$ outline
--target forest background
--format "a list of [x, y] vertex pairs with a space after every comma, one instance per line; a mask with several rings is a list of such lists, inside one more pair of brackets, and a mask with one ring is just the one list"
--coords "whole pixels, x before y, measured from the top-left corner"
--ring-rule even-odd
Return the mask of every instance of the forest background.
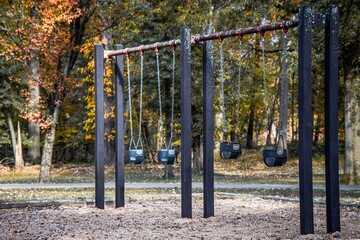
[[[296, 0], [242, 1], [193, 0], [155, 1], [129, 0], [122, 1], [100, 0], [0, 0], [0, 130], [0, 164], [13, 166], [20, 171], [24, 165], [41, 164], [39, 182], [49, 181], [51, 165], [94, 163], [94, 44], [102, 42], [106, 49], [113, 49], [115, 43], [130, 47], [179, 38], [181, 26], [189, 26], [193, 34], [200, 34], [210, 24], [217, 32], [262, 24], [297, 19], [298, 10], [302, 4], [312, 4], [314, 12], [321, 13], [331, 2], [340, 8], [339, 40], [340, 48], [339, 71], [339, 110], [340, 150], [344, 157], [342, 181], [347, 184], [360, 184], [360, 84], [359, 65], [360, 57], [359, 32], [359, 0], [335, 1], [300, 1]], [[261, 62], [261, 35], [244, 36], [243, 45], [246, 56], [239, 62], [239, 39], [224, 40], [226, 123], [233, 139], [238, 137], [245, 149], [259, 149], [263, 146], [267, 129], [265, 121], [263, 97], [263, 73]], [[142, 132], [149, 163], [155, 163], [159, 140], [158, 128], [159, 112], [155, 52], [144, 52], [144, 84]], [[313, 145], [315, 153], [324, 154], [324, 30], [314, 31], [313, 54]], [[282, 50], [282, 31], [265, 33], [267, 82], [271, 121], [275, 130], [278, 123], [280, 61]], [[288, 109], [288, 146], [292, 157], [297, 158], [298, 123], [297, 88], [297, 58], [298, 32], [290, 29], [287, 57], [289, 86]], [[201, 46], [194, 46], [192, 59], [193, 99], [193, 129], [194, 169], [201, 172], [202, 96], [202, 59]], [[106, 61], [105, 94], [106, 161], [111, 166], [114, 161], [114, 79], [112, 62]], [[160, 66], [165, 123], [169, 126], [171, 82], [171, 49], [160, 50]], [[140, 58], [139, 54], [130, 54], [132, 88], [134, 129], [138, 128], [139, 98]], [[218, 50], [219, 44], [215, 40], [215, 101], [216, 143], [221, 139], [224, 118], [220, 110], [220, 83]], [[180, 148], [180, 101], [175, 101], [174, 147]], [[179, 50], [176, 50], [177, 65], [174, 92], [176, 100], [180, 99]], [[238, 105], [236, 88], [239, 63], [242, 67], [241, 82], [241, 105]], [[129, 121], [129, 107], [125, 113], [125, 121]], [[126, 141], [129, 142], [129, 127], [127, 131]], [[128, 99], [126, 95], [124, 105], [128, 107]]]

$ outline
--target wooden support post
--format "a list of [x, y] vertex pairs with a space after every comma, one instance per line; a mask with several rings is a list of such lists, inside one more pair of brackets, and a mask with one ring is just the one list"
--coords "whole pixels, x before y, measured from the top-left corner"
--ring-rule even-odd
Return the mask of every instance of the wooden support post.
[[[203, 168], [204, 200], [204, 218], [214, 216], [214, 110], [213, 106], [214, 86], [214, 74], [213, 41], [211, 40], [203, 43], [203, 141], [204, 145], [203, 150]], [[209, 27], [204, 30], [204, 34], [210, 34], [213, 32], [213, 28]]]
[[96, 166], [95, 173], [95, 204], [97, 208], [104, 209], [104, 193], [105, 189], [104, 178], [104, 50], [102, 44], [96, 44], [95, 47], [95, 162]]
[[332, 232], [340, 231], [340, 214], [339, 191], [339, 161], [338, 157], [339, 153], [338, 146], [338, 68], [339, 70], [338, 59], [339, 52], [338, 47], [338, 35], [339, 13], [338, 7], [331, 6], [326, 9], [325, 20], [325, 152], [326, 186], [326, 202], [327, 224], [327, 232], [331, 233]]
[[311, 59], [312, 41], [312, 11], [310, 6], [304, 6], [300, 8], [299, 17], [299, 45], [298, 49], [299, 53], [298, 66], [298, 78], [299, 84], [298, 88], [299, 94], [298, 98], [299, 112], [299, 176], [300, 198], [300, 226], [301, 234], [314, 234], [313, 207], [312, 157], [312, 78], [312, 63]]
[[192, 171], [191, 167], [192, 161], [191, 162], [192, 142], [192, 126], [191, 103], [191, 35], [189, 27], [183, 27], [181, 30], [181, 190], [182, 218], [192, 218]]
[[[124, 59], [124, 55], [117, 55], [115, 58], [115, 128], [116, 132], [115, 139], [115, 151], [116, 155], [115, 162], [115, 206], [116, 208], [125, 206], [125, 194], [124, 177], [125, 173], [124, 168], [124, 158], [125, 154], [124, 143], [124, 84], [124, 76], [123, 78], [124, 70], [124, 65], [123, 63]], [[115, 50], [120, 50], [124, 48], [123, 45], [115, 45]]]

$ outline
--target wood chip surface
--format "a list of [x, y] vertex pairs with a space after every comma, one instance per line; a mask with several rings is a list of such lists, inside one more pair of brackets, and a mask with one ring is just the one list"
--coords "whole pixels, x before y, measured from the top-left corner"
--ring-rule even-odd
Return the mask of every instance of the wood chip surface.
[[109, 205], [104, 210], [98, 209], [93, 206], [79, 205], [73, 205], [45, 208], [7, 209], [0, 210], [0, 239], [118, 239], [248, 239], [353, 239], [360, 238], [360, 209], [355, 207], [341, 207], [341, 232], [326, 234], [326, 208], [322, 205], [314, 205], [314, 225], [315, 234], [309, 235], [300, 235], [300, 227], [299, 204], [295, 202], [287, 202], [254, 198], [240, 198], [236, 199], [223, 199], [215, 201], [215, 217], [203, 218], [203, 200], [193, 200], [193, 219], [181, 219], [181, 202], [177, 200], [136, 201], [126, 203], [126, 207], [117, 209]]

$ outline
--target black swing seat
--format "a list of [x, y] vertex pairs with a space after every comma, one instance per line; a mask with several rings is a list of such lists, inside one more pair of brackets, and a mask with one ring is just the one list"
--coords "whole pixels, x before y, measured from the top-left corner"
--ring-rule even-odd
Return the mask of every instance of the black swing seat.
[[267, 148], [263, 150], [263, 159], [266, 166], [271, 167], [279, 166], [283, 166], [286, 164], [287, 158], [287, 153], [286, 149]]
[[129, 149], [128, 153], [130, 161], [130, 164], [142, 164], [144, 162], [146, 151], [142, 149]]
[[159, 163], [163, 164], [164, 165], [172, 165], [174, 164], [176, 160], [178, 155], [178, 151], [175, 149], [162, 149], [158, 151], [158, 159]]
[[224, 159], [239, 159], [242, 153], [242, 148], [240, 142], [220, 142], [220, 156]]

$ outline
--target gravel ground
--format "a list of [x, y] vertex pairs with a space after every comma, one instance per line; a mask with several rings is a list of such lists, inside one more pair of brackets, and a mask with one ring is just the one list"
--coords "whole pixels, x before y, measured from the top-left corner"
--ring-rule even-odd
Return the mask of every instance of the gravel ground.
[[193, 219], [182, 219], [180, 201], [176, 200], [154, 201], [136, 201], [127, 203], [126, 208], [116, 209], [112, 206], [107, 206], [105, 210], [96, 209], [94, 206], [76, 205], [37, 209], [33, 208], [0, 210], [0, 239], [131, 239], [273, 239], [353, 239], [360, 238], [360, 209], [353, 207], [341, 207], [341, 233], [326, 234], [326, 224], [325, 205], [315, 205], [314, 209], [315, 235], [300, 236], [299, 203], [286, 202], [256, 198], [216, 199], [215, 206], [215, 216], [206, 219], [202, 218], [203, 208], [202, 200], [193, 200]]

